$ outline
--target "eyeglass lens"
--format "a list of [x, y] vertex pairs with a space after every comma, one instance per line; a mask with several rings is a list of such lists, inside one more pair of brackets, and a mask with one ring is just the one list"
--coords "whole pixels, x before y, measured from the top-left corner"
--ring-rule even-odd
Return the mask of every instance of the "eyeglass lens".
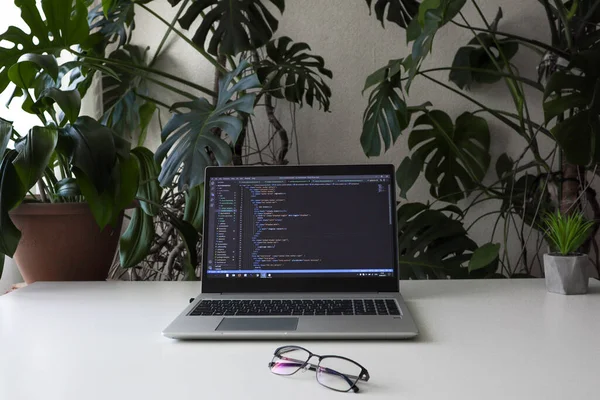
[[324, 357], [318, 365], [316, 376], [319, 383], [329, 388], [340, 391], [348, 391], [355, 385], [361, 373], [361, 368], [354, 363], [344, 359], [335, 357]]

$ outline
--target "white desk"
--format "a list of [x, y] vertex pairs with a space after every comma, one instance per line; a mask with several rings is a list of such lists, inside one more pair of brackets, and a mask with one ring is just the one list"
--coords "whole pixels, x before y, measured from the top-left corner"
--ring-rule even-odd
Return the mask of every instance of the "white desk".
[[[320, 386], [310, 371], [286, 378], [273, 375], [267, 369], [273, 350], [282, 342], [176, 342], [161, 336], [160, 332], [198, 292], [198, 283], [145, 283], [112, 282], [108, 283], [38, 283], [0, 298], [0, 400], [126, 400], [302, 399], [354, 398], [354, 394], [338, 394]], [[600, 283], [592, 281], [589, 295], [568, 297], [546, 293], [543, 280], [484, 281], [401, 282], [402, 291], [422, 333], [418, 340], [399, 342], [302, 342], [304, 346], [319, 354], [339, 354], [355, 359], [368, 369], [372, 378], [369, 384], [361, 384], [361, 398], [388, 399], [503, 399], [596, 399], [600, 397]]]

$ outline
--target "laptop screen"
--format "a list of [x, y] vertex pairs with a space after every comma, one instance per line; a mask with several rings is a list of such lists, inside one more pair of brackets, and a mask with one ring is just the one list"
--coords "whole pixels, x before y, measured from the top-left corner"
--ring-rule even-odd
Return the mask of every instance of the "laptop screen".
[[206, 252], [205, 266], [208, 278], [234, 280], [285, 278], [393, 277], [395, 265], [394, 255], [395, 237], [394, 231], [395, 205], [392, 174], [314, 175], [294, 176], [221, 176], [211, 177], [205, 194], [207, 203]]

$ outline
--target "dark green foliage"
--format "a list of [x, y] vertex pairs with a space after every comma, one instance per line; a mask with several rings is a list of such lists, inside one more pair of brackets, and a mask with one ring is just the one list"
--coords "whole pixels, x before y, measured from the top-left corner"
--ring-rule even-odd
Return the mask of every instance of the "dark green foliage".
[[330, 104], [331, 90], [322, 77], [332, 78], [332, 72], [325, 67], [325, 63], [322, 57], [308, 53], [311, 49], [307, 43], [293, 43], [289, 37], [282, 37], [268, 43], [266, 47], [267, 58], [260, 63], [257, 70], [257, 74], [265, 90], [274, 97], [284, 98], [288, 101], [302, 105], [305, 101], [312, 108], [315, 100], [325, 111], [329, 111]]
[[[170, 185], [181, 168], [178, 183], [180, 190], [194, 187], [202, 183], [204, 178], [203, 170], [214, 163], [211, 159], [211, 153], [219, 165], [228, 165], [232, 159], [232, 152], [227, 142], [213, 134], [212, 129], [219, 128], [227, 134], [234, 144], [243, 128], [242, 116], [253, 113], [255, 94], [245, 94], [239, 93], [261, 86], [255, 73], [244, 77], [240, 76], [249, 64], [245, 62], [241, 62], [236, 70], [228, 74], [219, 81], [219, 97], [216, 105], [212, 105], [204, 97], [190, 102], [173, 104], [174, 109], [187, 108], [189, 112], [173, 115], [162, 131], [161, 136], [163, 142], [156, 151], [156, 159], [159, 164], [164, 162], [159, 179], [162, 187]], [[236, 77], [241, 77], [238, 81], [234, 83]], [[233, 99], [234, 95], [239, 95], [238, 99]]]
[[[282, 13], [285, 8], [285, 0], [204, 0], [192, 2], [183, 16], [179, 20], [181, 27], [187, 30], [204, 12], [205, 14], [192, 39], [199, 47], [207, 49], [208, 53], [215, 55], [220, 54], [235, 55], [245, 51], [256, 49], [268, 43], [278, 27], [278, 21], [265, 4], [271, 3]], [[178, 4], [181, 0], [173, 0], [169, 2], [173, 5]]]

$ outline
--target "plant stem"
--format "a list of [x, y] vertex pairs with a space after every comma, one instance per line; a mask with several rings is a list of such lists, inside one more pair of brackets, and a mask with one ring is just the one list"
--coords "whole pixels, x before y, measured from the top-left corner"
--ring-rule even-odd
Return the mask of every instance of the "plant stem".
[[161, 52], [169, 36], [172, 31], [175, 24], [183, 12], [190, 0], [184, 0], [171, 22], [160, 43], [152, 59], [149, 64], [149, 66], [153, 66]]
[[[493, 32], [497, 35], [513, 39], [527, 43], [543, 49], [556, 54], [567, 60], [570, 60], [570, 54], [562, 50], [539, 41], [525, 38], [520, 36], [504, 32], [497, 31]], [[467, 29], [471, 29], [475, 31], [488, 33], [492, 33], [490, 30], [481, 28], [474, 27], [470, 28], [469, 26], [459, 23], [455, 21], [450, 21], [455, 25]]]
[[[183, 40], [190, 45], [200, 53], [203, 57], [217, 68], [221, 69], [223, 73], [229, 72], [219, 64], [216, 59], [209, 54], [202, 48], [196, 45], [193, 41], [188, 38], [181, 32], [173, 27], [172, 26], [172, 31], [176, 34]], [[135, 2], [137, 3], [134, 3], [140, 6], [159, 20], [171, 28], [171, 24], [154, 11], [144, 4]]]
[[[120, 66], [132, 70], [139, 70], [157, 75], [191, 87], [199, 91], [208, 95], [213, 96], [214, 92], [209, 89], [173, 75], [159, 70], [130, 63], [117, 60], [90, 56], [68, 48], [69, 52], [83, 59], [87, 59], [92, 61]], [[94, 63], [89, 63], [92, 68]]]

